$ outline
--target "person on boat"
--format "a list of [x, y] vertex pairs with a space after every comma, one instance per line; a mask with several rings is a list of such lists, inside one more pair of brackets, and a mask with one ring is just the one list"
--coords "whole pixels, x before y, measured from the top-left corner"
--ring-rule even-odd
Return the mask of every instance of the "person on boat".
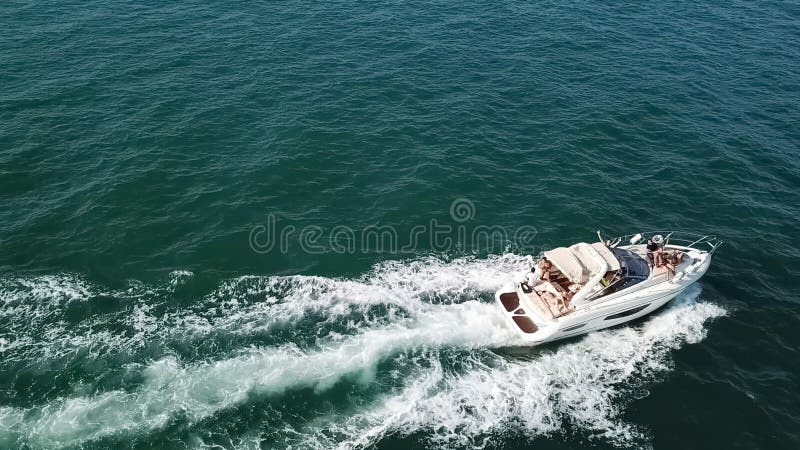
[[646, 253], [649, 266], [652, 268], [654, 267], [654, 254], [659, 248], [658, 244], [654, 243], [652, 239], [648, 239], [646, 246]]
[[667, 270], [669, 278], [670, 277], [675, 275], [675, 268], [682, 262], [684, 258], [684, 254], [678, 250], [675, 250], [671, 253], [667, 254], [664, 264]]
[[663, 247], [659, 246], [658, 247], [654, 252], [653, 255], [653, 263], [656, 268], [659, 268], [665, 265], [666, 261], [664, 255]]
[[540, 276], [542, 280], [550, 281], [551, 276], [550, 271], [552, 268], [552, 264], [544, 255], [539, 262], [539, 267], [541, 275]]
[[675, 268], [678, 264], [678, 259], [677, 255], [673, 252], [672, 254], [667, 254], [663, 261], [663, 265], [667, 271], [667, 277], [670, 278], [675, 275]]
[[566, 314], [574, 309], [569, 303], [574, 293], [565, 291], [559, 286], [549, 281], [546, 281], [537, 287], [537, 292], [544, 301], [550, 306], [555, 306], [560, 315]]
[[536, 273], [536, 269], [534, 266], [527, 274], [521, 282], [521, 287], [524, 293], [529, 293], [533, 290], [533, 286], [535, 286], [538, 280]]

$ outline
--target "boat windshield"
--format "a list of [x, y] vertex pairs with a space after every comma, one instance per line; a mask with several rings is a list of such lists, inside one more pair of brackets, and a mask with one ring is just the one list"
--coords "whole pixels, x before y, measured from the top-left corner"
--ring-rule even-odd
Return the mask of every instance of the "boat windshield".
[[613, 256], [618, 260], [619, 264], [618, 276], [614, 277], [614, 281], [605, 288], [589, 297], [589, 300], [594, 300], [612, 293], [617, 292], [646, 280], [649, 276], [650, 272], [649, 266], [645, 260], [635, 253], [624, 249], [612, 248]]
[[634, 285], [647, 279], [650, 273], [650, 269], [647, 261], [636, 254], [630, 251], [624, 249], [614, 248], [613, 251], [614, 254], [620, 262], [620, 266], [622, 281], [616, 285], [614, 291], [620, 290]]

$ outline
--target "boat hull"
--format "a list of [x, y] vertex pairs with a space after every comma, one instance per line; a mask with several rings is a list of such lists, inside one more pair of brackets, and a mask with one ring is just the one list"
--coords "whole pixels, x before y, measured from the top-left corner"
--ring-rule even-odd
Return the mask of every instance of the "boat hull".
[[611, 299], [597, 301], [568, 314], [547, 321], [532, 313], [534, 309], [522, 299], [516, 285], [511, 284], [496, 293], [496, 300], [521, 339], [530, 344], [536, 345], [568, 338], [619, 325], [645, 316], [659, 309], [677, 296], [704, 275], [710, 265], [711, 255], [707, 253], [698, 256], [696, 261], [684, 272], [670, 280], [664, 279], [654, 279], [613, 295]]

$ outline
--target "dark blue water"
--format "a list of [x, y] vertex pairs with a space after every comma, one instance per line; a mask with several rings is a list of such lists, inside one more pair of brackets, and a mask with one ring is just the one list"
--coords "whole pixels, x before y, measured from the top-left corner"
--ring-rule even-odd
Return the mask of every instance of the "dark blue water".
[[[800, 444], [800, 307], [797, 238], [800, 213], [800, 6], [793, 2], [491, 2], [182, 2], [11, 2], [0, 4], [0, 448], [739, 448], [798, 448]], [[598, 228], [610, 236], [652, 229], [677, 229], [718, 236], [725, 241], [705, 278], [663, 310], [632, 324], [537, 349], [522, 347], [492, 305], [493, 291], [527, 265], [524, 255], [577, 241], [592, 241]]]

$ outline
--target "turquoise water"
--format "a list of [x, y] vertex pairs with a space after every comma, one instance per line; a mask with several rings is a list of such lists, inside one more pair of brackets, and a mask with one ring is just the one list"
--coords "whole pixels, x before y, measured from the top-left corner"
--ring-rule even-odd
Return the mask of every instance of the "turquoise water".
[[[798, 448], [800, 444], [800, 318], [798, 232], [800, 173], [800, 7], [794, 2], [511, 2], [182, 2], [11, 2], [0, 4], [0, 421], [0, 448], [617, 448]], [[725, 241], [705, 278], [664, 309], [636, 323], [536, 349], [520, 346], [492, 304], [493, 292], [526, 264], [524, 254], [592, 238], [598, 228], [610, 236], [656, 228], [718, 234]], [[398, 245], [364, 237], [374, 227], [392, 227]], [[470, 239], [481, 226], [500, 230], [498, 236]], [[283, 240], [269, 248], [270, 229]]]

